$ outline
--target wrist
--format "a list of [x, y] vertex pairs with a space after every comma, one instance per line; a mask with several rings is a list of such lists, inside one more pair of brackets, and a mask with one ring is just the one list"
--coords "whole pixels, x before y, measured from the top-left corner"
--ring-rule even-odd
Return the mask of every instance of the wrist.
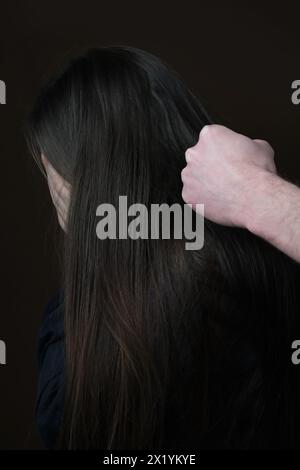
[[244, 215], [244, 226], [251, 232], [272, 242], [277, 232], [278, 225], [280, 225], [282, 217], [285, 215], [284, 208], [281, 206], [285, 203], [282, 199], [283, 191], [282, 187], [287, 184], [285, 181], [276, 174], [266, 171], [259, 171], [255, 176], [255, 182], [247, 193], [247, 201], [245, 202]]

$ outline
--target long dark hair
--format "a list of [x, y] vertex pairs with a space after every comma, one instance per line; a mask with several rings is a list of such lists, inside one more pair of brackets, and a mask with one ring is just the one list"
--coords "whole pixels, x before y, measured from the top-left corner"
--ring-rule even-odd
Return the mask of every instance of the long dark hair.
[[70, 61], [62, 72], [44, 87], [36, 101], [28, 122], [27, 137], [30, 148], [38, 161], [42, 152], [57, 170], [72, 185], [71, 200], [64, 251], [64, 301], [66, 369], [65, 404], [59, 446], [72, 449], [103, 448], [223, 447], [244, 448], [259, 446], [294, 446], [299, 444], [299, 374], [291, 362], [291, 342], [300, 335], [299, 280], [298, 265], [261, 240], [242, 229], [225, 227], [206, 221], [204, 249], [197, 251], [186, 251], [185, 240], [99, 240], [96, 236], [96, 207], [102, 203], [110, 203], [117, 207], [119, 195], [128, 195], [128, 204], [183, 203], [181, 196], [182, 186], [180, 175], [185, 164], [184, 151], [196, 143], [200, 129], [211, 121], [206, 111], [178, 76], [153, 55], [131, 47], [108, 47], [89, 51]]

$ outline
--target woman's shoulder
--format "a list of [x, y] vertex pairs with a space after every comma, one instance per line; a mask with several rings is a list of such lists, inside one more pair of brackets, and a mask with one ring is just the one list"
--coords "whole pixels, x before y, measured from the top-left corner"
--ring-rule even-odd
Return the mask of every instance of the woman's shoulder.
[[57, 439], [63, 410], [64, 372], [64, 333], [63, 310], [63, 293], [59, 292], [48, 304], [45, 310], [38, 338], [38, 387], [36, 407], [36, 414], [37, 422], [40, 434], [47, 448], [53, 448]]
[[50, 345], [57, 342], [63, 341], [64, 333], [63, 308], [64, 299], [63, 292], [59, 291], [48, 303], [45, 309], [41, 326], [39, 331], [38, 338], [38, 351], [39, 367], [42, 360], [43, 360], [44, 354]]

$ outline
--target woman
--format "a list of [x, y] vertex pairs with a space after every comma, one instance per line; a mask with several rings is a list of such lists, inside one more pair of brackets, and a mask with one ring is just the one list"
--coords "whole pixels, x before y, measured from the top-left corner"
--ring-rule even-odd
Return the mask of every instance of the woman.
[[40, 374], [37, 413], [41, 433], [49, 447], [73, 449], [118, 449], [298, 447], [300, 443], [298, 423], [300, 390], [298, 369], [291, 362], [291, 342], [300, 335], [299, 267], [285, 256], [245, 230], [220, 226], [206, 221], [204, 248], [198, 251], [185, 250], [185, 240], [98, 239], [96, 235], [96, 207], [105, 202], [118, 206], [119, 195], [126, 195], [130, 204], [141, 203], [149, 207], [152, 203], [182, 204], [181, 170], [185, 165], [185, 150], [195, 144], [201, 127], [211, 122], [205, 110], [176, 74], [153, 55], [128, 47], [109, 47], [91, 51], [71, 61], [59, 75], [45, 86], [34, 105], [28, 124], [28, 141], [33, 154], [42, 167], [42, 155], [47, 172], [56, 171], [70, 190], [70, 199], [66, 218], [58, 211], [59, 219], [65, 230], [63, 297], [48, 309], [42, 328], [39, 346]]

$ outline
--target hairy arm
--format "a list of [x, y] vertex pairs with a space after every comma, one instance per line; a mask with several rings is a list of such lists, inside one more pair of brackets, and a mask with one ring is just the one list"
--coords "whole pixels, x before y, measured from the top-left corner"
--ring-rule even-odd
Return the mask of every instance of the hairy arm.
[[249, 205], [245, 214], [244, 221], [244, 226], [253, 233], [263, 238], [300, 263], [300, 189], [296, 186], [275, 175], [264, 174], [259, 182], [257, 182], [256, 191], [253, 199], [249, 201]]
[[183, 189], [182, 196], [185, 202], [193, 206], [204, 203], [205, 217], [220, 224], [243, 227], [266, 240], [291, 257], [300, 262], [300, 189], [277, 175], [274, 160], [274, 151], [266, 141], [260, 140], [254, 140], [218, 125], [213, 125], [202, 128], [197, 144], [186, 152], [187, 165], [182, 172]]

